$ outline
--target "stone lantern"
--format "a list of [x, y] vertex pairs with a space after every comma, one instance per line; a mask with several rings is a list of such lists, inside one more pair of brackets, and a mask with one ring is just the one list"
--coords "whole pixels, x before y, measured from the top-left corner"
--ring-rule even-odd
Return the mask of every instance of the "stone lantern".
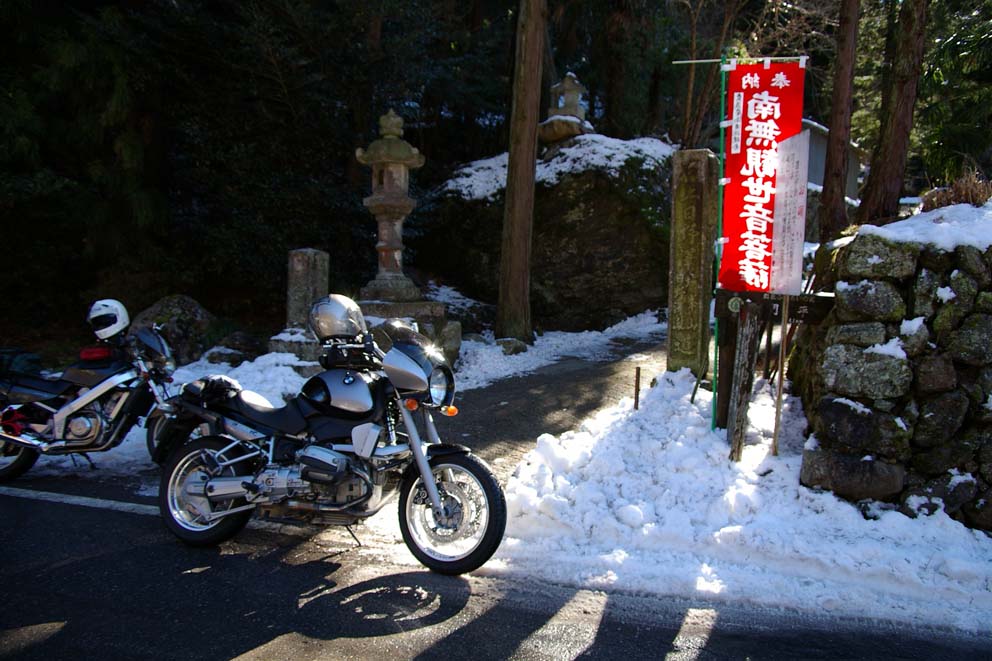
[[419, 151], [401, 138], [403, 134], [403, 120], [392, 110], [379, 118], [381, 138], [375, 141], [365, 150], [360, 148], [355, 151], [358, 162], [372, 167], [372, 194], [362, 202], [376, 218], [378, 225], [378, 269], [376, 277], [360, 291], [362, 299], [390, 301], [415, 301], [421, 299], [421, 293], [414, 283], [402, 272], [402, 227], [404, 219], [416, 205], [416, 201], [408, 195], [409, 181], [409, 170], [421, 167], [426, 160]]
[[569, 72], [562, 81], [552, 86], [550, 90], [552, 104], [548, 111], [548, 118], [539, 125], [539, 139], [546, 144], [558, 142], [579, 135], [592, 132], [593, 128], [585, 119], [585, 110], [580, 103], [582, 94], [587, 93], [587, 89], [581, 85], [573, 73]]

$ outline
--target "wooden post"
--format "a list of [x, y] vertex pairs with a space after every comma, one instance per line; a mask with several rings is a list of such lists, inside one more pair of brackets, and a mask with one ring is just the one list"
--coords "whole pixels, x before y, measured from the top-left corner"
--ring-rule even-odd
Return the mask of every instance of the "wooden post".
[[735, 462], [741, 460], [747, 427], [748, 418], [747, 414], [751, 393], [761, 333], [760, 305], [748, 302], [741, 307], [737, 336], [737, 351], [734, 362], [733, 385], [731, 394], [727, 428], [728, 440], [731, 446], [730, 459]]
[[721, 428], [728, 428], [728, 421], [734, 378], [734, 355], [736, 357], [738, 328], [738, 313], [720, 318], [720, 331], [718, 341], [718, 348], [721, 358], [718, 362], [718, 386], [715, 421], [715, 426]]
[[635, 370], [635, 377], [634, 400], [634, 409], [637, 410], [639, 409], [639, 397], [640, 393], [641, 373], [641, 367], [637, 366]]
[[785, 366], [786, 350], [789, 338], [788, 325], [790, 296], [786, 294], [783, 298], [781, 333], [777, 371], [777, 383], [776, 404], [775, 423], [772, 447], [772, 456], [778, 456], [778, 443], [780, 428]]

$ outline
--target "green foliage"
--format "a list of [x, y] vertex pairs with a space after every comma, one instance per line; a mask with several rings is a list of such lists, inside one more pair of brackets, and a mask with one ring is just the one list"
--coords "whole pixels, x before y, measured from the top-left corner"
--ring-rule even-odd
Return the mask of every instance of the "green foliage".
[[929, 50], [920, 90], [920, 107], [918, 113], [917, 145], [927, 177], [935, 182], [950, 183], [973, 168], [983, 171], [986, 177], [992, 175], [992, 133], [988, 130], [992, 120], [992, 4], [986, 0], [958, 0], [932, 4], [931, 19], [932, 45]]

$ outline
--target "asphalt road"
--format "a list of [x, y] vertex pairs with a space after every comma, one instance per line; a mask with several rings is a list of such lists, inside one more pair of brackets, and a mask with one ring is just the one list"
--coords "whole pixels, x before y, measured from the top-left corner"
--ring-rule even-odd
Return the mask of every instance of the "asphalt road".
[[[992, 659], [992, 640], [947, 631], [863, 621], [813, 617], [796, 612], [752, 612], [748, 607], [590, 591], [517, 579], [496, 578], [484, 570], [467, 577], [444, 577], [422, 570], [389, 526], [371, 525], [356, 529], [361, 547], [343, 530], [250, 528], [217, 549], [190, 549], [177, 542], [164, 528], [146, 491], [154, 470], [130, 480], [24, 478], [0, 490], [0, 659], [258, 659], [377, 658], [568, 659], [580, 657], [618, 659]], [[635, 352], [635, 361], [590, 363], [571, 359], [524, 377], [460, 396], [461, 416], [445, 422], [449, 439], [471, 445], [505, 478], [539, 432], [561, 433], [595, 410], [633, 393], [633, 366], [659, 359], [660, 346], [625, 346], [618, 355]], [[62, 493], [90, 499], [70, 504], [37, 498], [63, 499]], [[395, 519], [394, 508], [378, 516]]]

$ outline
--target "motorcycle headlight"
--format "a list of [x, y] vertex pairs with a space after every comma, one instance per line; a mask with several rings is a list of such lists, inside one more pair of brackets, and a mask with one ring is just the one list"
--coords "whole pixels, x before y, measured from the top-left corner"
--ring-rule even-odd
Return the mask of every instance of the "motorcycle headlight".
[[447, 371], [440, 367], [435, 367], [431, 373], [428, 381], [431, 403], [435, 405], [441, 405], [445, 403], [452, 388], [452, 381]]

